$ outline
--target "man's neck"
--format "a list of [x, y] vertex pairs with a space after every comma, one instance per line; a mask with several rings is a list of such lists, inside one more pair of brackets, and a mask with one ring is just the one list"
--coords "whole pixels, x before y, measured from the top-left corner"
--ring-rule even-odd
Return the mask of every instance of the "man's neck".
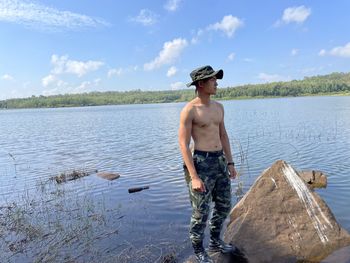
[[202, 104], [207, 105], [207, 106], [210, 105], [211, 99], [210, 100], [210, 95], [206, 94], [200, 94], [200, 92], [197, 96], [197, 98], [201, 105]]

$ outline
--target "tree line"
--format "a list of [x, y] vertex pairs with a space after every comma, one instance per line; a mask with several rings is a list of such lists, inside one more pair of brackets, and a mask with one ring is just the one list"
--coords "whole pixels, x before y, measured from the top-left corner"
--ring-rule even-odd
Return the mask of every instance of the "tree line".
[[[195, 93], [193, 89], [182, 89], [184, 90], [150, 91], [143, 91], [139, 90], [120, 92], [113, 91], [105, 92], [94, 92], [78, 94], [69, 94], [49, 96], [34, 96], [27, 98], [8, 99], [0, 101], [0, 108], [4, 109], [21, 108], [45, 108], [66, 107], [89, 106], [108, 105], [131, 104], [137, 104], [160, 103], [188, 101], [195, 97]], [[350, 94], [350, 73], [334, 73], [321, 76], [306, 77], [302, 80], [294, 80], [286, 82], [277, 82], [262, 84], [250, 84], [233, 87], [222, 88], [218, 89], [214, 98], [221, 100], [248, 98], [283, 97], [334, 94]]]

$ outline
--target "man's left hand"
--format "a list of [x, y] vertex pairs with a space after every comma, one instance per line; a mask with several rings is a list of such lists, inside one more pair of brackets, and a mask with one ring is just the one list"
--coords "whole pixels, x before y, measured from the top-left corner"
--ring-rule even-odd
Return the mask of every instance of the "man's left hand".
[[236, 170], [234, 166], [235, 165], [228, 165], [228, 169], [230, 174], [230, 178], [233, 179], [235, 179], [237, 174]]

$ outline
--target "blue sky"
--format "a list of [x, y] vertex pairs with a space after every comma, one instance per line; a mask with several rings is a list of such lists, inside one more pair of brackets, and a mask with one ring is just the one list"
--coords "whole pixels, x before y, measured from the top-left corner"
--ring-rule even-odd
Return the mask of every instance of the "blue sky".
[[218, 82], [220, 87], [235, 86], [243, 84], [301, 79], [305, 76], [321, 75], [333, 72], [348, 72], [350, 67], [350, 19], [348, 13], [350, 9], [350, 0], [330, 1], [286, 1], [218, 0], [214, 1], [184, 0], [123, 1], [115, 0], [85, 1], [79, 0], [36, 0], [0, 0], [0, 99], [46, 95], [99, 91], [156, 90], [184, 89], [186, 83], [190, 81], [189, 74], [191, 70], [202, 65], [210, 64], [216, 69], [222, 68], [224, 72], [224, 79]]

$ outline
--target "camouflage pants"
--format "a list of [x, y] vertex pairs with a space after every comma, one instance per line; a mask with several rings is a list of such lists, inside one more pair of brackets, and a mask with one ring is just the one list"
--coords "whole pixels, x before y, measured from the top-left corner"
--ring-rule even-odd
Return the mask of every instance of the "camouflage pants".
[[231, 208], [231, 187], [229, 175], [225, 158], [223, 154], [214, 157], [210, 156], [209, 157], [197, 154], [195, 150], [193, 157], [195, 167], [198, 175], [205, 184], [206, 192], [200, 192], [192, 190], [192, 185], [187, 174], [187, 178], [192, 208], [193, 208], [190, 225], [190, 238], [195, 252], [200, 252], [203, 248], [204, 233], [210, 210], [211, 203], [214, 202], [213, 213], [209, 223], [210, 227], [210, 236], [211, 240], [218, 240], [220, 237], [220, 233], [224, 222]]

